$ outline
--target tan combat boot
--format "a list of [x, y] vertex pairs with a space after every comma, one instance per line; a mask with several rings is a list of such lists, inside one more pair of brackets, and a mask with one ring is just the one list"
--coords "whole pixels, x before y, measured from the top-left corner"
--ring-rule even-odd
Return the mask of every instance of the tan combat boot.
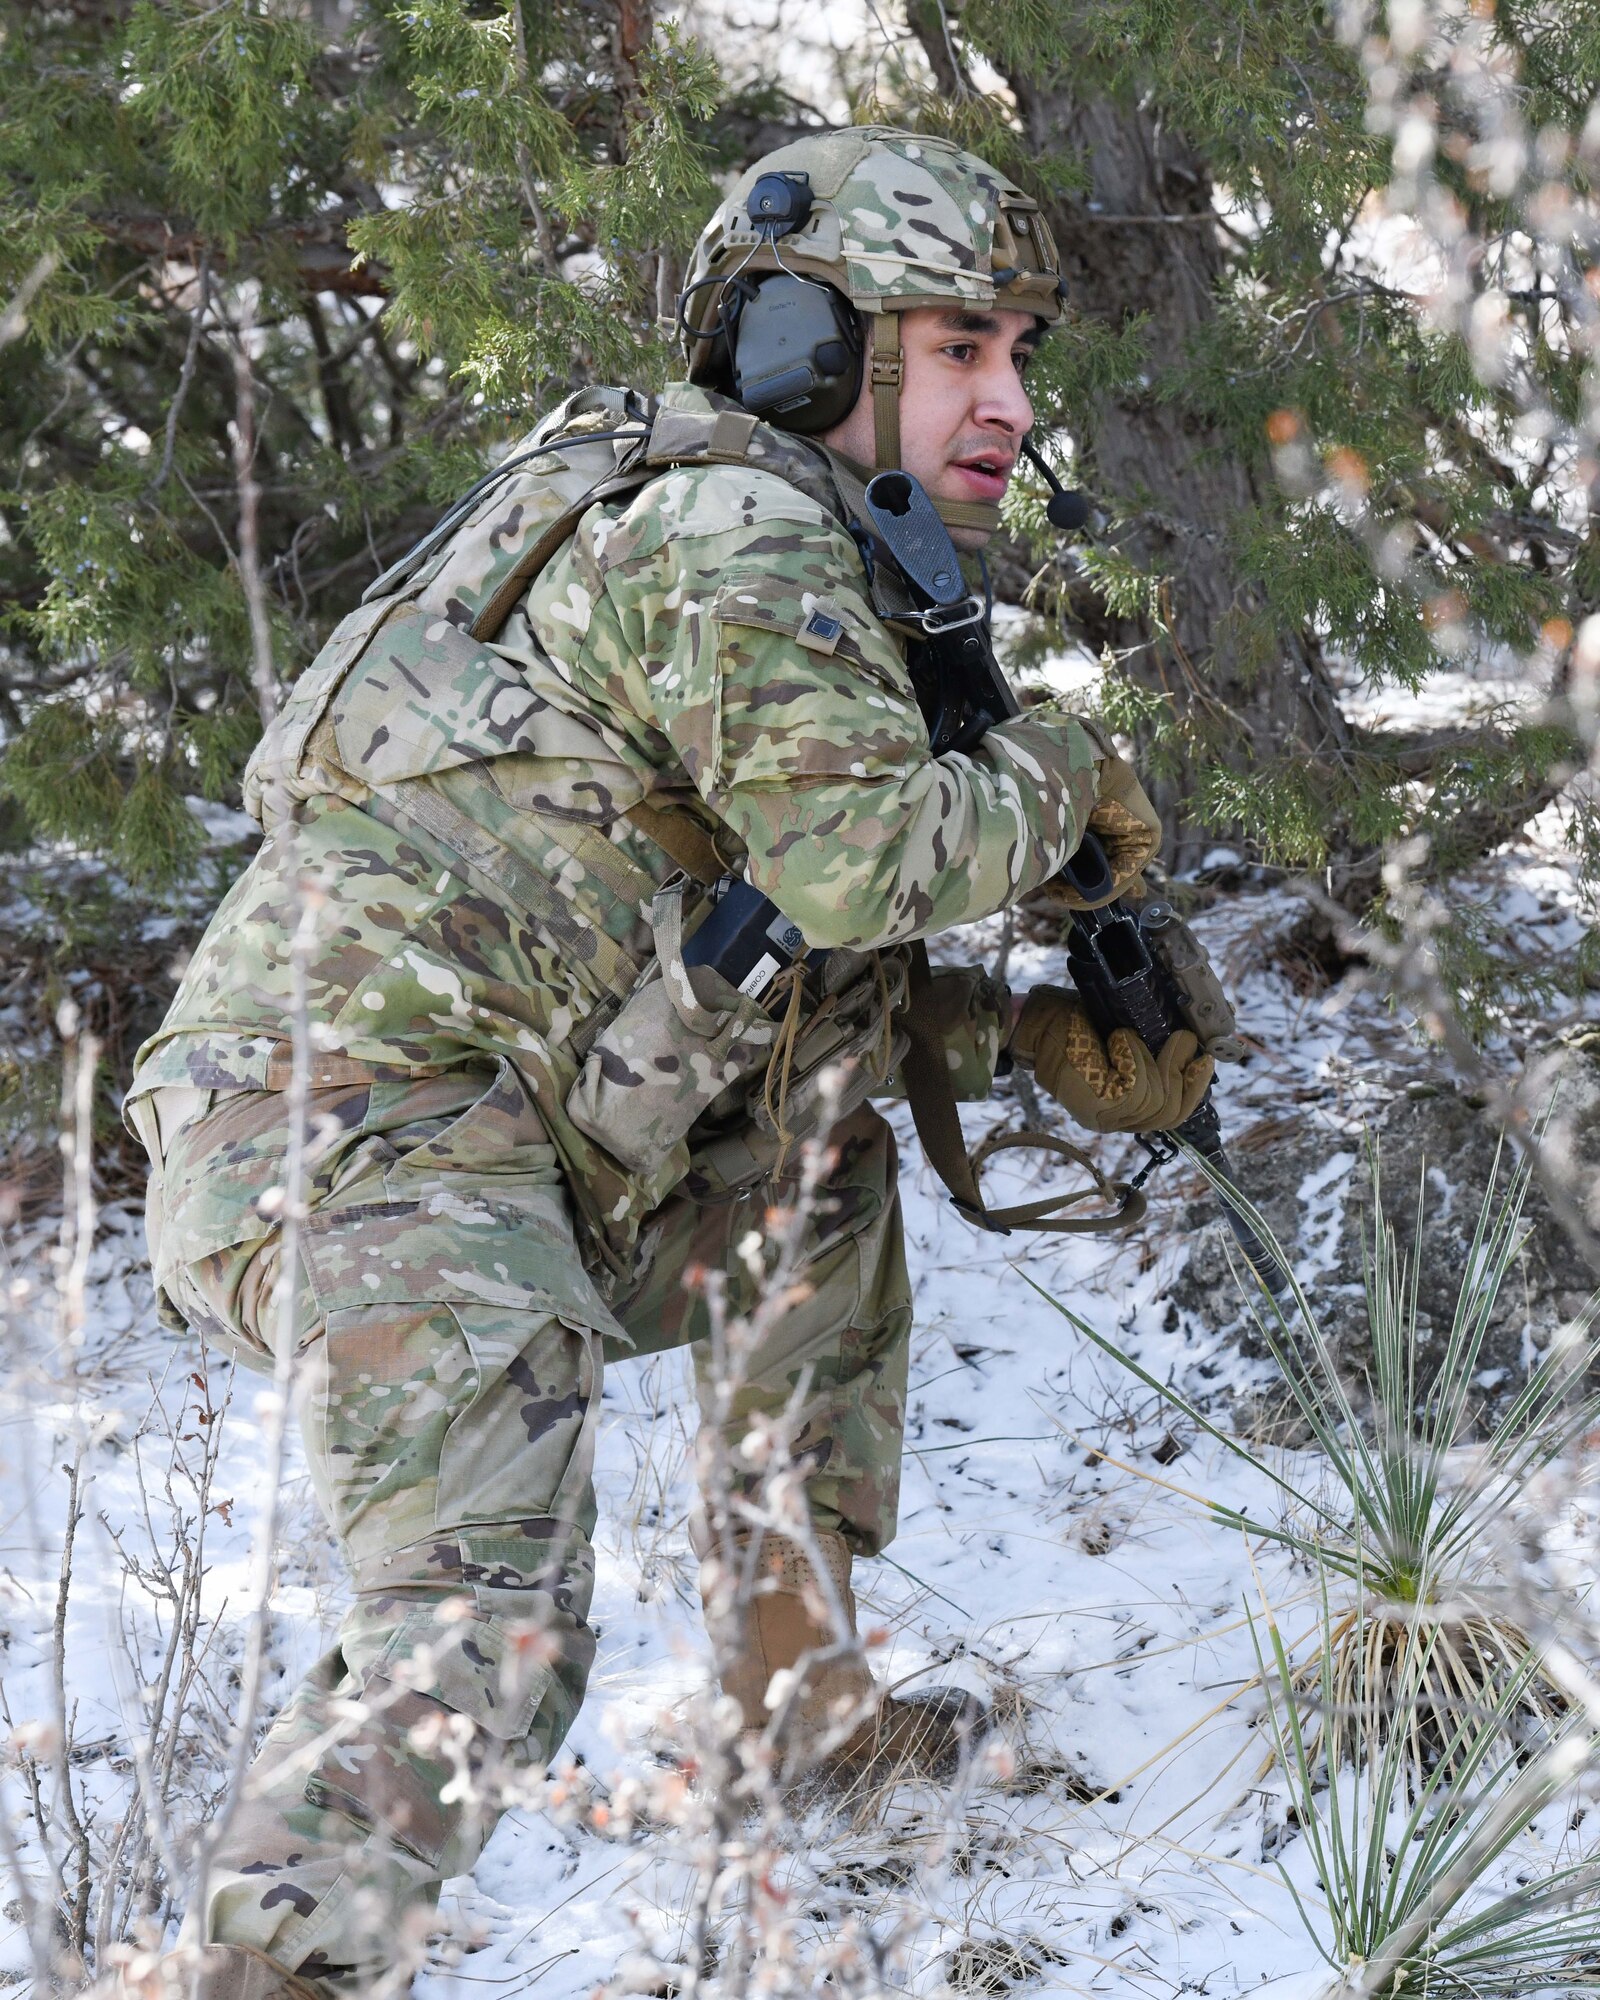
[[[983, 1713], [981, 1704], [962, 1691], [941, 1691], [895, 1699], [880, 1689], [858, 1651], [809, 1663], [789, 1709], [785, 1734], [790, 1770], [804, 1769], [819, 1757], [845, 1775], [871, 1778], [940, 1776], [954, 1769], [977, 1732]], [[746, 1729], [763, 1730], [771, 1717], [765, 1698], [775, 1673], [798, 1667], [807, 1654], [833, 1652], [837, 1644], [825, 1592], [802, 1545], [770, 1534], [761, 1541], [757, 1585], [739, 1617], [733, 1651], [721, 1661], [721, 1686], [739, 1705]], [[818, 1529], [814, 1538], [852, 1634], [856, 1631], [856, 1605], [851, 1585], [851, 1554], [841, 1534]], [[702, 1569], [702, 1594], [709, 1610], [722, 1581], [720, 1564], [708, 1562]]]
[[86, 2000], [323, 2000], [316, 1990], [252, 1947], [214, 1944], [191, 1950], [178, 1950], [155, 1960], [136, 1960], [93, 1988]]

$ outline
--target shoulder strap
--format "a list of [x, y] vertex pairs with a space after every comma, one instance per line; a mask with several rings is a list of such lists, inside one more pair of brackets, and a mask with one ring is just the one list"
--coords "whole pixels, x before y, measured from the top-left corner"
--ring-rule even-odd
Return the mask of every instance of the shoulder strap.
[[623, 816], [667, 854], [687, 875], [700, 884], [710, 884], [729, 871], [716, 846], [714, 837], [686, 813], [672, 810], [647, 799], [641, 799], [623, 810]]
[[[768, 428], [749, 412], [727, 404], [706, 413], [658, 405], [652, 412], [649, 441], [622, 467], [605, 477], [558, 516], [519, 557], [472, 623], [472, 637], [491, 642], [502, 628], [525, 588], [575, 531], [586, 510], [603, 501], [631, 496], [665, 470], [684, 465], [750, 464], [813, 491], [828, 480], [814, 445]], [[830, 452], [826, 456], [837, 486], [837, 466]], [[847, 511], [851, 503], [841, 495], [834, 500], [835, 512], [841, 499]]]
[[606, 499], [632, 493], [654, 476], [652, 470], [641, 463], [603, 478], [557, 516], [520, 556], [469, 626], [471, 637], [491, 642], [501, 630], [527, 585], [572, 535], [587, 509]]
[[[1057, 1135], [1030, 1130], [994, 1135], [969, 1156], [943, 1047], [931, 1032], [927, 999], [932, 978], [925, 944], [919, 939], [910, 946], [908, 1009], [900, 1024], [909, 1044], [901, 1066], [914, 1125], [926, 1156], [961, 1214], [979, 1228], [1003, 1234], [1020, 1227], [1046, 1233], [1118, 1233], [1136, 1226], [1146, 1211], [1145, 1196], [1135, 1187], [1108, 1181], [1085, 1152]], [[978, 1176], [983, 1163], [996, 1152], [1014, 1149], [1047, 1150], [1084, 1168], [1094, 1181], [1091, 1188], [991, 1211], [983, 1199]], [[1094, 1198], [1115, 1206], [1111, 1214], [1069, 1218], [1056, 1212]]]

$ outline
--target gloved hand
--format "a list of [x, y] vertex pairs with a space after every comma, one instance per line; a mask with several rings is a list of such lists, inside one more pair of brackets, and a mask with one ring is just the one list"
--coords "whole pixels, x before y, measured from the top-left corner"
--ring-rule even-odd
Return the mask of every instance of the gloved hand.
[[[1117, 895], [1121, 895], [1140, 875], [1159, 850], [1163, 832], [1161, 822], [1130, 764], [1108, 748], [1098, 767], [1098, 799], [1087, 821], [1087, 828], [1099, 838], [1111, 869]], [[1067, 891], [1069, 904], [1075, 892]]]
[[1187, 1028], [1176, 1031], [1156, 1055], [1129, 1029], [1116, 1029], [1102, 1042], [1077, 994], [1044, 984], [1028, 992], [1009, 1045], [1015, 1058], [1032, 1063], [1036, 1080], [1083, 1128], [1102, 1133], [1165, 1131], [1180, 1126], [1196, 1108], [1215, 1074], [1212, 1057], [1200, 1053], [1198, 1040]]
[[1090, 905], [1061, 875], [1050, 879], [1035, 893], [1044, 901], [1070, 909], [1096, 908], [1129, 890], [1159, 850], [1163, 828], [1131, 765], [1118, 755], [1100, 727], [1084, 720], [1083, 725], [1097, 746], [1097, 800], [1086, 821], [1086, 828], [1097, 836], [1106, 854], [1113, 882], [1111, 893]]

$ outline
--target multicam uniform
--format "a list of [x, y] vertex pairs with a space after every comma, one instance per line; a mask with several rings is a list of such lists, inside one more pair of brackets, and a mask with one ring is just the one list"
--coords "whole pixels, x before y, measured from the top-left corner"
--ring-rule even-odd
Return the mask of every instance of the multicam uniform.
[[[932, 757], [896, 635], [878, 618], [823, 458], [696, 388], [677, 387], [654, 422], [665, 465], [634, 492], [591, 506], [489, 644], [467, 631], [531, 534], [517, 507], [489, 500], [436, 558], [349, 620], [300, 681], [253, 763], [248, 794], [267, 821], [263, 848], [219, 909], [135, 1078], [129, 1111], [159, 1164], [149, 1190], [152, 1257], [164, 1297], [192, 1327], [249, 1363], [271, 1361], [295, 936], [309, 893], [310, 1212], [291, 1286], [298, 1405], [312, 1476], [351, 1565], [356, 1599], [340, 1635], [273, 1728], [217, 1861], [203, 1935], [258, 1947], [331, 1994], [363, 1991], [394, 1956], [398, 1918], [471, 1863], [493, 1820], [448, 1783], [456, 1730], [473, 1738], [473, 1759], [548, 1760], [575, 1715], [591, 1658], [592, 1443], [604, 1360], [701, 1336], [706, 1310], [685, 1269], [725, 1269], [736, 1307], [751, 1281], [733, 1249], [772, 1198], [779, 1146], [762, 1073], [777, 1033], [763, 1008], [698, 984], [669, 1000], [708, 1033], [665, 1057], [626, 1035], [618, 1000], [668, 984], [650, 972], [683, 907], [672, 850], [737, 865], [853, 977], [839, 997], [859, 1075], [897, 1045], [882, 1006], [904, 1003], [901, 943], [996, 910], [1048, 879], [1077, 845], [1096, 796], [1096, 743], [1071, 719], [1005, 723], [970, 756]], [[810, 1292], [758, 1350], [732, 1426], [786, 1406], [802, 1369], [812, 1373], [799, 1436], [815, 1519], [870, 1555], [894, 1532], [910, 1311], [889, 1127], [862, 1101], [830, 1133], [834, 1163], [808, 1244]], [[989, 1087], [1006, 999], [978, 977], [947, 989], [941, 1014], [969, 1095]], [[727, 1077], [731, 1085], [689, 1132], [681, 1120]], [[365, 1696], [367, 1720], [341, 1723], [341, 1699]], [[802, 1058], [786, 1123], [807, 1101]]]

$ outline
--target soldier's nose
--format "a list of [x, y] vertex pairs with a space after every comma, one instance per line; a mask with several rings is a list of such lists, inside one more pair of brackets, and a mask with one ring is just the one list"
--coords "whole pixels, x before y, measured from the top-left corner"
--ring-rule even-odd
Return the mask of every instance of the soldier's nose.
[[1009, 436], [1023, 436], [1032, 424], [1032, 404], [1008, 357], [1003, 373], [997, 372], [984, 382], [974, 409], [975, 422], [985, 427], [1002, 431]]

